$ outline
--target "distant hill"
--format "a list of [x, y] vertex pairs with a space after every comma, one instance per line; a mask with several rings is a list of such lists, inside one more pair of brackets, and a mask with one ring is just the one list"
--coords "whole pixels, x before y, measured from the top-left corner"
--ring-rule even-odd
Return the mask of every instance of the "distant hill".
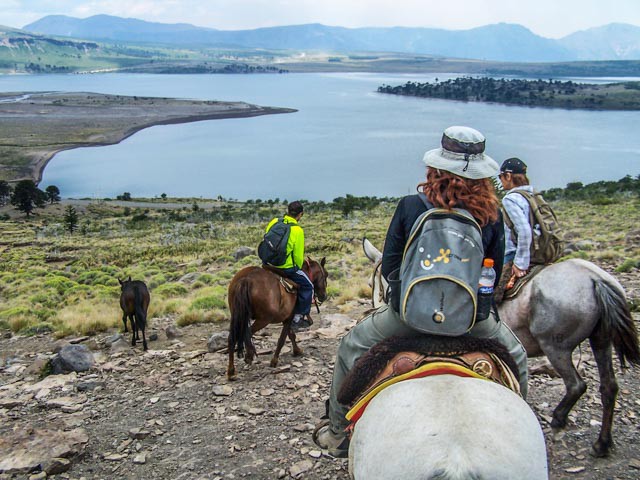
[[627, 60], [640, 59], [640, 27], [627, 24], [614, 23], [574, 33], [559, 40], [560, 44], [575, 54], [578, 60], [605, 59], [616, 59]]
[[28, 31], [76, 38], [116, 42], [120, 41], [163, 44], [176, 46], [247, 47], [254, 48], [308, 50], [391, 52], [425, 54], [447, 57], [478, 59], [495, 61], [550, 62], [581, 60], [601, 60], [640, 59], [640, 27], [623, 24], [614, 24], [575, 33], [559, 40], [544, 38], [519, 25], [502, 23], [466, 30], [449, 30], [430, 28], [350, 28], [326, 26], [319, 24], [297, 25], [233, 31], [224, 31], [184, 24], [167, 24], [103, 15], [98, 15], [82, 19], [59, 15], [45, 17], [24, 27]]

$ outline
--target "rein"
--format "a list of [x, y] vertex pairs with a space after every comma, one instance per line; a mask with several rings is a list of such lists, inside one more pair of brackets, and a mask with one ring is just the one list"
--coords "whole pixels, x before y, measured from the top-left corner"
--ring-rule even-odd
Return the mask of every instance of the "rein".
[[[309, 279], [313, 285], [314, 278], [312, 274], [312, 272], [310, 260], [308, 256], [304, 261], [304, 262], [307, 267], [307, 272]], [[314, 287], [314, 291], [312, 303], [316, 306], [317, 312], [319, 314], [320, 314], [319, 305], [317, 299], [316, 292], [315, 294], [315, 289]]]

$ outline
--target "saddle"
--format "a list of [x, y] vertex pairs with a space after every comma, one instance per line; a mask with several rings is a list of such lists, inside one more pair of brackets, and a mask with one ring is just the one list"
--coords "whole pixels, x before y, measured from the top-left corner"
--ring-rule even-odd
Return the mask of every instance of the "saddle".
[[262, 268], [268, 271], [274, 273], [278, 277], [280, 285], [281, 285], [286, 293], [293, 294], [297, 294], [298, 286], [295, 282], [287, 279], [283, 274], [282, 270], [276, 267], [267, 264], [263, 264]]
[[520, 395], [518, 369], [505, 347], [493, 340], [464, 337], [446, 338], [427, 335], [413, 338], [399, 337], [391, 337], [376, 345], [356, 363], [345, 379], [338, 395], [338, 402], [352, 406], [346, 416], [351, 423], [347, 430], [351, 431], [372, 399], [385, 388], [401, 381], [435, 375], [449, 374], [458, 376], [482, 379], [495, 382], [508, 388]]
[[511, 299], [516, 297], [525, 285], [530, 281], [548, 265], [535, 264], [531, 266], [531, 267], [525, 276], [516, 279], [514, 285], [510, 288], [506, 290], [504, 294], [503, 301]]

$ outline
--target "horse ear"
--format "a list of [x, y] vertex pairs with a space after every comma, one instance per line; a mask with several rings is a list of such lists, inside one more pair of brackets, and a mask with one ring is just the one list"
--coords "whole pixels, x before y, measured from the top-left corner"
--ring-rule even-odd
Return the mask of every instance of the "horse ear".
[[129, 283], [130, 282], [132, 281], [132, 280], [130, 275], [128, 278]]
[[326, 260], [326, 257], [323, 257], [320, 263], [320, 265], [324, 268]]
[[118, 278], [118, 281], [121, 286], [123, 285], [123, 281]]

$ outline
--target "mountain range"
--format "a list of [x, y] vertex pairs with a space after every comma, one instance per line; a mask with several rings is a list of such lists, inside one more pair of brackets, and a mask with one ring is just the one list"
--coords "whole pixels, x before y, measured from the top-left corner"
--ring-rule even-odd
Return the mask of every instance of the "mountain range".
[[187, 47], [228, 47], [332, 51], [339, 52], [390, 52], [424, 54], [449, 57], [514, 62], [551, 62], [585, 60], [640, 60], [640, 27], [628, 24], [611, 24], [577, 32], [559, 39], [550, 39], [537, 35], [521, 25], [501, 23], [465, 30], [449, 30], [430, 28], [391, 27], [387, 28], [348, 28], [315, 24], [295, 25], [243, 30], [219, 30], [184, 24], [168, 24], [104, 15], [98, 15], [82, 19], [59, 15], [50, 15], [23, 27], [27, 31], [50, 35], [72, 37], [76, 39], [116, 42], [129, 42]]

